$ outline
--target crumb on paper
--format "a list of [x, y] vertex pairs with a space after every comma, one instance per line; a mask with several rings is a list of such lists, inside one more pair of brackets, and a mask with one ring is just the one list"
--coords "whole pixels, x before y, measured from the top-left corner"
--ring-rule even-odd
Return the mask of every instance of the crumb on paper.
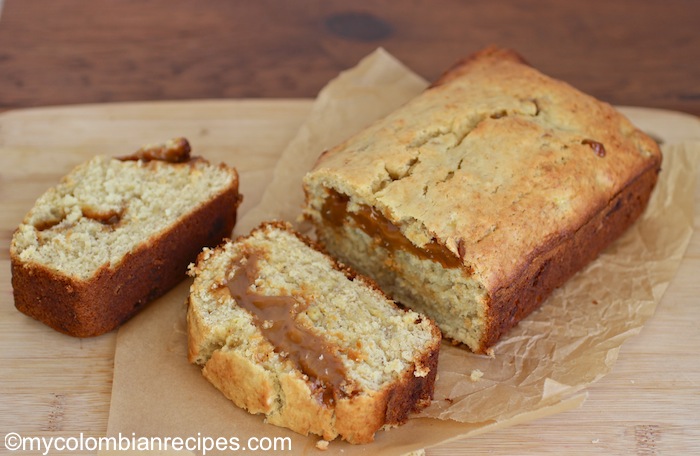
[[493, 348], [488, 348], [485, 353], [490, 358], [495, 358], [495, 352]]
[[477, 369], [473, 369], [475, 370], [472, 370], [470, 376], [470, 380], [473, 382], [477, 382], [482, 378], [484, 374], [481, 370]]
[[323, 451], [327, 450], [329, 445], [329, 441], [325, 440], [320, 440], [316, 442], [316, 448]]
[[600, 442], [600, 439], [595, 439], [591, 441], [592, 444], [596, 444]]

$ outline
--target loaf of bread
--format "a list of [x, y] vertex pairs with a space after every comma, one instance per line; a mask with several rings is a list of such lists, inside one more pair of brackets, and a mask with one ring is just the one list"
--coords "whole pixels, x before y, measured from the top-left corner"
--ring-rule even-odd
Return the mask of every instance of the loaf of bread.
[[118, 159], [99, 156], [79, 165], [38, 199], [13, 235], [10, 249], [13, 293], [16, 307], [22, 312], [61, 332], [78, 337], [96, 336], [112, 330], [133, 315], [147, 303], [160, 296], [186, 277], [187, 266], [205, 246], [215, 246], [232, 232], [240, 199], [236, 169], [222, 165], [215, 166], [200, 158], [190, 158], [190, 144], [183, 138], [164, 144], [142, 148], [135, 154]]
[[512, 51], [490, 47], [459, 63], [417, 98], [324, 154], [303, 181], [307, 200], [305, 216], [314, 224], [319, 240], [331, 254], [372, 278], [395, 300], [434, 319], [444, 336], [477, 352], [485, 352], [501, 335], [540, 305], [551, 292], [598, 255], [643, 212], [660, 172], [661, 154], [656, 143], [640, 131], [611, 106], [535, 70]]
[[411, 412], [426, 406], [432, 398], [441, 334], [433, 322], [417, 313], [400, 309], [369, 280], [356, 274], [319, 250], [307, 239], [294, 232], [287, 223], [275, 222], [261, 225], [248, 236], [202, 252], [190, 270], [194, 280], [190, 290], [187, 313], [189, 360], [203, 367], [203, 375], [229, 399], [252, 414], [264, 414], [268, 423], [288, 428], [305, 435], [316, 434], [328, 441], [340, 437], [354, 444], [371, 442], [379, 428], [402, 424]]

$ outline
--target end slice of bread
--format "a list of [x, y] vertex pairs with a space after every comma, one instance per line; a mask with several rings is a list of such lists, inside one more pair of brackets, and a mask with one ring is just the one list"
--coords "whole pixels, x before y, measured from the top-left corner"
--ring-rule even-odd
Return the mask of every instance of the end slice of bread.
[[204, 246], [216, 246], [232, 232], [240, 199], [236, 169], [224, 165], [213, 166], [204, 159], [190, 157], [190, 144], [184, 139], [180, 138], [160, 145], [144, 147], [134, 154], [119, 158], [98, 156], [78, 166], [38, 199], [13, 235], [10, 251], [15, 305], [21, 311], [61, 332], [78, 337], [96, 336], [112, 330], [132, 316], [147, 303], [160, 296], [186, 277], [187, 268]]
[[193, 277], [188, 306], [189, 360], [203, 367], [203, 375], [229, 399], [249, 413], [266, 415], [267, 422], [307, 435], [311, 433], [330, 441], [339, 436], [353, 444], [372, 442], [377, 429], [405, 423], [410, 413], [428, 405], [433, 393], [441, 335], [435, 324], [425, 316], [399, 308], [382, 293], [371, 280], [355, 273], [316, 248], [312, 242], [295, 232], [286, 223], [274, 222], [261, 225], [248, 236], [202, 252], [189, 272]]

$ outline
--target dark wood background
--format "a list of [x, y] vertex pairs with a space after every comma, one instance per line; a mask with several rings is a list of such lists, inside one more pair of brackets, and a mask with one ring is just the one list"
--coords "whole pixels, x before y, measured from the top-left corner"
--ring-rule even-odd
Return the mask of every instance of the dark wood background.
[[148, 100], [261, 97], [313, 97], [327, 81], [381, 45], [425, 78], [433, 79], [456, 60], [491, 43], [516, 49], [534, 66], [611, 103], [671, 109], [700, 115], [700, 0], [475, 1], [460, 0], [308, 0], [298, 1], [266, 0], [6, 0], [0, 21], [0, 109], [66, 104]]

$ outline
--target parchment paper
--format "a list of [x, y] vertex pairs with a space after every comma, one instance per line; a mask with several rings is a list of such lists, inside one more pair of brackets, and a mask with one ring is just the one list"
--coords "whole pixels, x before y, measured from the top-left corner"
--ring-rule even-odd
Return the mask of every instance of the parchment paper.
[[[379, 432], [374, 443], [360, 447], [333, 441], [325, 454], [402, 454], [465, 435], [472, 435], [580, 406], [585, 397], [585, 387], [610, 372], [624, 340], [638, 333], [653, 311], [678, 267], [692, 232], [692, 207], [695, 179], [700, 163], [700, 147], [697, 143], [664, 144], [663, 170], [649, 206], [643, 217], [602, 255], [553, 294], [542, 307], [513, 329], [494, 348], [492, 356], [476, 355], [444, 343], [441, 350], [435, 397], [430, 407], [398, 429]], [[264, 423], [262, 418], [237, 409], [203, 378], [198, 368], [186, 362], [185, 298], [190, 284], [187, 280], [120, 329], [115, 357], [113, 390], [108, 429], [108, 435], [169, 436], [248, 437], [292, 437], [292, 454], [318, 453], [315, 444], [319, 437], [306, 437]], [[308, 120], [283, 153], [259, 204], [240, 218], [235, 233], [245, 233], [263, 220], [278, 218], [296, 222], [302, 204], [301, 178], [322, 151], [413, 97], [427, 84], [384, 51], [379, 50], [328, 84], [319, 94]], [[644, 110], [624, 109], [635, 122], [635, 113], [653, 128], [653, 116], [644, 118]], [[653, 134], [668, 141], [661, 130]]]

